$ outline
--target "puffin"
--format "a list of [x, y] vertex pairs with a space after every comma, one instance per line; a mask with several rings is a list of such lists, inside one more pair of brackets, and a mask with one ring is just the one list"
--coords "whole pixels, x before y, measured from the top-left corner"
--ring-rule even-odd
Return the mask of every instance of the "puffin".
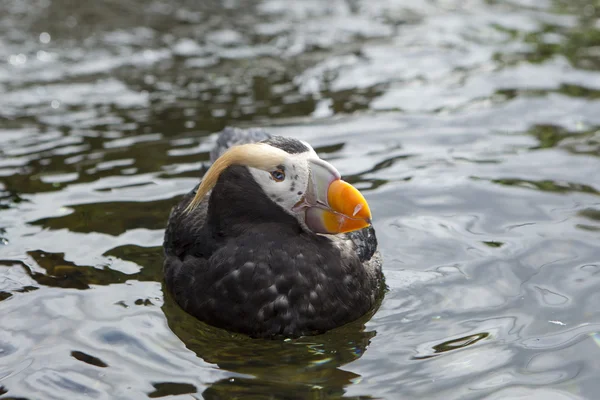
[[199, 183], [172, 208], [164, 235], [164, 280], [166, 288], [177, 304], [185, 311], [208, 325], [256, 338], [296, 337], [318, 335], [356, 320], [376, 308], [383, 292], [382, 264], [369, 205], [358, 189], [343, 180], [335, 167], [321, 158], [307, 142], [293, 138], [272, 135], [260, 129], [226, 128], [218, 134], [215, 146], [210, 152], [210, 166]]

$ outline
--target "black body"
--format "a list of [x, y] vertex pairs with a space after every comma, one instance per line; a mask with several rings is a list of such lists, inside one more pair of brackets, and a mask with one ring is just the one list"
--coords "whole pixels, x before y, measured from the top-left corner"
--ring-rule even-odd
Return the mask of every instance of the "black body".
[[223, 172], [214, 188], [196, 209], [187, 215], [183, 211], [196, 192], [191, 192], [172, 210], [164, 240], [165, 259], [164, 270], [166, 285], [178, 303], [185, 311], [208, 324], [255, 337], [296, 336], [320, 333], [355, 320], [370, 310], [376, 302], [381, 291], [382, 276], [380, 266], [373, 258], [378, 243], [372, 227], [345, 235], [345, 244], [341, 247], [328, 237], [304, 231], [297, 220], [268, 198], [245, 166], [231, 166]]

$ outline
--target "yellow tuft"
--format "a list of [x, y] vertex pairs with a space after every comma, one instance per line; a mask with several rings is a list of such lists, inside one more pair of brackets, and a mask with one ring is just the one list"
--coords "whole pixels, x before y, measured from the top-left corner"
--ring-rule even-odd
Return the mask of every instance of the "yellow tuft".
[[285, 151], [263, 143], [254, 143], [235, 146], [227, 150], [222, 156], [217, 159], [205, 174], [195, 196], [183, 212], [190, 212], [198, 206], [204, 197], [215, 185], [222, 172], [228, 167], [232, 165], [240, 165], [247, 166], [263, 170], [271, 170], [284, 163], [287, 154]]

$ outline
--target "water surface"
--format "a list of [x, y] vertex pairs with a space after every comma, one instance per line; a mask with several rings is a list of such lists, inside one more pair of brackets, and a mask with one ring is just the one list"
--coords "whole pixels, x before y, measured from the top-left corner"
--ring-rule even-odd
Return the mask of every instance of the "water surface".
[[[593, 399], [599, 390], [600, 344], [600, 5], [596, 0], [429, 0], [329, 0], [126, 1], [6, 0], [0, 4], [0, 378], [0, 398], [54, 399], [231, 398], [257, 399], [414, 398], [443, 399]], [[364, 191], [374, 215], [389, 290], [376, 314], [324, 335], [290, 341], [255, 341], [206, 326], [181, 312], [162, 286], [162, 234], [170, 209], [202, 176], [216, 132], [227, 126], [264, 127], [273, 133], [307, 140], [350, 181]]]

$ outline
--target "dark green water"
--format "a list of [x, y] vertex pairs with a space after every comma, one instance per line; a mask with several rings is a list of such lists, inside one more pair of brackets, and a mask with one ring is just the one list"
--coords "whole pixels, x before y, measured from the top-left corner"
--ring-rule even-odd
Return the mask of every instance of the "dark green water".
[[[600, 390], [600, 95], [600, 2], [596, 0], [461, 0], [200, 1], [172, 0], [1, 0], [0, 5], [0, 399], [85, 399], [203, 398], [208, 399], [541, 399], [596, 399]], [[250, 340], [208, 327], [184, 315], [166, 294], [161, 282], [163, 228], [171, 206], [199, 180], [216, 131], [228, 126], [257, 127], [307, 140], [365, 193], [374, 214], [389, 291], [376, 314], [323, 336], [283, 342]]]

